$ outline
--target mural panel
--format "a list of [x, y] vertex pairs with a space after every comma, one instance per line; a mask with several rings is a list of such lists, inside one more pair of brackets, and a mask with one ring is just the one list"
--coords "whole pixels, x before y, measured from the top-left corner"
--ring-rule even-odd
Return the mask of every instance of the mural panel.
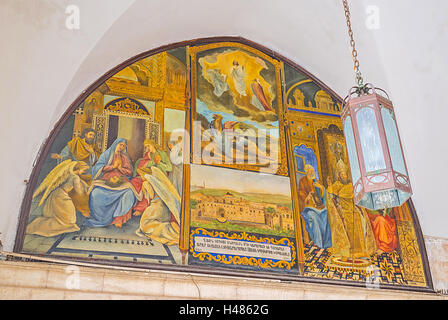
[[313, 81], [292, 68], [285, 65], [287, 114], [296, 170], [298, 209], [300, 214], [304, 252], [304, 276], [314, 278], [347, 280], [351, 282], [361, 282], [373, 287], [383, 285], [426, 286], [421, 255], [411, 255], [407, 248], [409, 243], [410, 251], [420, 252], [417, 241], [414, 223], [407, 204], [400, 207], [379, 211], [370, 211], [355, 205], [348, 156], [341, 122], [339, 118], [340, 104]]
[[247, 43], [213, 41], [207, 44], [192, 42], [166, 51], [143, 55], [88, 91], [85, 97], [71, 109], [72, 114], [59, 125], [48, 141], [33, 173], [24, 201], [15, 250], [31, 254], [117, 265], [148, 267], [162, 264], [167, 269], [246, 275], [293, 280], [329, 281], [361, 286], [431, 290], [427, 259], [416, 215], [411, 200], [402, 206], [379, 211], [370, 211], [355, 205], [348, 157], [340, 115], [341, 99], [303, 70], [267, 53], [262, 47]]
[[[80, 104], [53, 143], [54, 151], [46, 160], [33, 194], [22, 251], [33, 253], [115, 261], [176, 264], [182, 260], [179, 245], [183, 170], [182, 141], [186, 118], [185, 99], [187, 72], [186, 65], [168, 51], [140, 60], [123, 69], [108, 79]], [[182, 48], [183, 53], [185, 61], [186, 50]]]
[[[259, 174], [245, 171], [217, 168], [207, 166], [191, 165], [190, 208], [191, 221], [190, 234], [191, 264], [200, 264], [204, 261], [211, 265], [233, 266], [248, 266], [257, 269], [284, 269], [294, 271], [297, 259], [294, 228], [294, 217], [292, 209], [291, 194], [288, 178], [265, 174]], [[264, 183], [260, 184], [260, 178]]]
[[281, 121], [283, 110], [280, 77], [281, 63], [274, 59], [253, 48], [237, 43], [218, 43], [190, 48], [193, 75], [192, 86], [194, 117], [195, 122], [192, 159], [194, 163], [203, 164], [209, 164], [239, 169], [287, 175], [287, 170], [283, 126]]

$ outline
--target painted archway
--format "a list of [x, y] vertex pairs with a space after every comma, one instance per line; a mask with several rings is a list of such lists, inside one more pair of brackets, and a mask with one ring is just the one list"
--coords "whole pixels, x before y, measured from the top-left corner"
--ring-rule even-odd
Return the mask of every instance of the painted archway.
[[158, 48], [132, 58], [105, 74], [74, 102], [56, 125], [37, 160], [23, 202], [15, 251], [41, 256], [116, 265], [307, 281], [313, 281], [427, 291], [432, 288], [424, 244], [416, 214], [411, 201], [402, 206], [381, 212], [368, 211], [354, 205], [349, 163], [340, 118], [341, 98], [319, 80], [291, 61], [262, 46], [242, 38], [223, 37], [192, 40]]

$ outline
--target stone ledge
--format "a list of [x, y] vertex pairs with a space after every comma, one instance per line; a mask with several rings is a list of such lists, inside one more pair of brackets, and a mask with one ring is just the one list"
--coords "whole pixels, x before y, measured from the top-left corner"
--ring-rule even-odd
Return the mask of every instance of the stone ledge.
[[83, 267], [35, 262], [24, 262], [0, 261], [0, 299], [118, 299], [122, 300], [135, 299], [197, 299], [244, 300], [248, 299], [287, 300], [312, 299], [398, 299], [402, 300], [413, 299], [448, 299], [448, 297], [432, 293], [421, 293], [393, 290], [381, 290], [335, 285], [316, 284], [303, 282], [283, 282], [276, 280], [265, 280], [231, 277], [157, 271], [133, 271], [102, 268]]

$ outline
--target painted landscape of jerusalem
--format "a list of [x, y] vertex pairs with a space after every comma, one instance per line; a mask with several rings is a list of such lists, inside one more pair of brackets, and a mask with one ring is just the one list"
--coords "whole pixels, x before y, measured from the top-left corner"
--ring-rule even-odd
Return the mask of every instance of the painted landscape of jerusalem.
[[[248, 182], [261, 177], [256, 174], [245, 172], [234, 172], [229, 169], [218, 169], [205, 166], [192, 166], [192, 181], [190, 194], [191, 220], [193, 226], [230, 231], [243, 231], [255, 233], [287, 236], [294, 237], [294, 225], [291, 198], [289, 188], [283, 188], [286, 194], [275, 194], [272, 188], [273, 184], [263, 184], [256, 187]], [[239, 181], [245, 181], [244, 186], [240, 186], [237, 192], [233, 180], [226, 179], [229, 175], [238, 177]], [[289, 185], [289, 180], [281, 177], [267, 177], [277, 184]], [[254, 176], [248, 178], [249, 174]]]

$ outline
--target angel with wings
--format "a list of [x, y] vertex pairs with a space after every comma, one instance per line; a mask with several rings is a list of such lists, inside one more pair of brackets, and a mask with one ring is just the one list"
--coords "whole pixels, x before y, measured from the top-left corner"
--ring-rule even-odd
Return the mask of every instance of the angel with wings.
[[154, 166], [150, 168], [138, 169], [141, 175], [144, 179], [142, 190], [146, 198], [151, 199], [149, 205], [144, 211], [141, 217], [139, 227], [135, 234], [141, 237], [148, 237], [161, 243], [170, 246], [179, 243], [181, 198], [176, 188], [162, 171], [158, 168]]
[[39, 207], [42, 207], [42, 215], [33, 220], [27, 227], [26, 234], [34, 234], [49, 237], [55, 236], [64, 233], [79, 231], [80, 229], [76, 222], [76, 210], [80, 211], [84, 216], [88, 216], [88, 185], [79, 177], [89, 169], [89, 165], [81, 161], [74, 161], [69, 159], [62, 162], [53, 169], [46, 177], [33, 194], [33, 199], [43, 194], [39, 202]]

